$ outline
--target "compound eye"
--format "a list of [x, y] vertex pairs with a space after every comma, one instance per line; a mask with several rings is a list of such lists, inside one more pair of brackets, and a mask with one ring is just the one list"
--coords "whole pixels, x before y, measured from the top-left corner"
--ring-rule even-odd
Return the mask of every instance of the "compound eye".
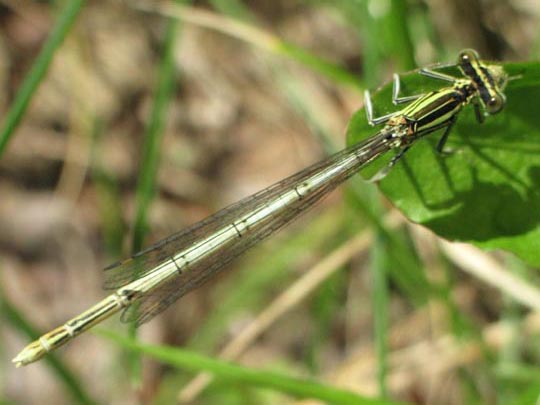
[[458, 63], [463, 64], [468, 64], [479, 59], [479, 55], [478, 54], [475, 50], [471, 49], [466, 49], [461, 51], [459, 55], [459, 59]]
[[504, 96], [500, 94], [496, 94], [495, 96], [491, 97], [487, 103], [486, 104], [486, 111], [490, 114], [495, 114], [502, 110], [504, 106], [506, 101]]

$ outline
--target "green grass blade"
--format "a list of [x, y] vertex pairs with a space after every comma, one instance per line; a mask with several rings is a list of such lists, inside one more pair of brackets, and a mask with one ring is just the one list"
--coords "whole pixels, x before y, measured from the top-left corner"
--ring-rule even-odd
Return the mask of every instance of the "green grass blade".
[[358, 35], [362, 43], [362, 69], [364, 83], [370, 86], [374, 86], [379, 82], [381, 74], [385, 72], [390, 61], [399, 71], [416, 68], [414, 42], [411, 37], [410, 28], [411, 21], [410, 16], [412, 7], [406, 1], [400, 0], [378, 1], [356, 0], [325, 1], [339, 9]]
[[178, 21], [171, 19], [167, 25], [162, 59], [159, 71], [158, 82], [153, 106], [145, 137], [142, 160], [136, 194], [136, 212], [132, 250], [136, 252], [142, 249], [145, 235], [147, 230], [147, 218], [150, 205], [155, 193], [156, 185], [155, 186], [160, 157], [160, 150], [169, 102], [174, 91], [175, 74], [174, 57], [174, 47], [179, 25]]
[[[134, 223], [134, 230], [132, 244], [132, 251], [136, 252], [142, 250], [147, 229], [148, 212], [156, 190], [156, 181], [159, 164], [161, 143], [163, 137], [167, 113], [171, 98], [174, 93], [175, 75], [174, 50], [180, 24], [177, 20], [171, 19], [167, 22], [163, 52], [158, 74], [158, 81], [150, 118], [147, 127], [144, 140], [142, 161], [139, 174], [139, 179], [136, 191], [136, 211]], [[140, 376], [141, 366], [138, 356], [134, 354], [130, 359], [133, 379], [136, 383]], [[136, 327], [130, 326], [130, 335], [135, 337]]]
[[280, 41], [275, 48], [276, 53], [294, 60], [310, 68], [314, 71], [326, 77], [336, 83], [340, 83], [352, 86], [358, 88], [361, 82], [359, 77], [349, 72], [343, 67], [331, 62], [311, 53], [300, 47], [284, 41]]
[[45, 43], [41, 51], [18, 91], [14, 101], [6, 116], [3, 126], [0, 133], [0, 156], [2, 155], [10, 139], [25, 113], [34, 93], [45, 76], [56, 51], [61, 45], [66, 35], [72, 26], [85, 2], [84, 0], [70, 0], [61, 12], [57, 22]]
[[400, 0], [392, 0], [390, 10], [383, 25], [390, 31], [389, 34], [390, 39], [387, 42], [391, 48], [391, 51], [398, 61], [399, 70], [408, 70], [413, 69], [417, 66], [415, 60], [415, 53], [413, 40], [411, 38], [409, 27], [408, 10], [409, 6], [406, 1]]
[[[407, 244], [405, 239], [400, 233], [395, 230], [388, 230], [382, 220], [382, 211], [378, 197], [372, 187], [359, 179], [353, 178], [350, 182], [350, 205], [361, 212], [363, 216], [377, 232], [379, 237], [384, 238], [388, 246], [387, 252], [389, 259], [397, 265], [391, 267], [389, 274], [396, 283], [409, 297], [415, 304], [420, 305], [424, 303], [429, 295], [434, 292], [425, 276], [423, 269], [418, 260], [413, 249]], [[373, 193], [371, 200], [365, 197], [366, 192]]]
[[[49, 364], [65, 387], [67, 391], [71, 394], [72, 399], [77, 403], [86, 405], [89, 404], [96, 404], [97, 402], [93, 400], [83, 387], [84, 385], [79, 380], [53, 353], [49, 353], [44, 360]], [[12, 325], [16, 329], [25, 335], [31, 340], [38, 338], [40, 334], [35, 329], [11, 303], [9, 303], [3, 294], [0, 294], [0, 306], [3, 315]]]
[[238, 383], [248, 384], [257, 387], [274, 389], [299, 398], [314, 398], [334, 404], [389, 404], [393, 402], [380, 399], [374, 399], [362, 397], [352, 392], [332, 387], [307, 379], [291, 377], [274, 372], [257, 370], [214, 359], [189, 351], [172, 347], [141, 344], [117, 334], [109, 332], [99, 331], [102, 335], [127, 349], [143, 353], [172, 366], [197, 372], [204, 371], [213, 373], [215, 377]]

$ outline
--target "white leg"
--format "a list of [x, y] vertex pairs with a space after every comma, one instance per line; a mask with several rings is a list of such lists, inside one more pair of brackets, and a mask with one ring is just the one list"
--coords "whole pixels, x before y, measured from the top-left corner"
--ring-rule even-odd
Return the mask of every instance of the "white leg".
[[427, 68], [424, 68], [420, 69], [420, 74], [424, 75], [424, 76], [432, 78], [437, 80], [441, 80], [449, 82], [455, 82], [456, 78], [452, 76], [442, 73], [441, 73]]
[[400, 87], [400, 79], [399, 75], [395, 73], [393, 76], [393, 95], [392, 100], [394, 105], [402, 104], [405, 103], [413, 101], [423, 96], [423, 94], [409, 96], [399, 97]]
[[397, 111], [383, 116], [374, 118], [373, 115], [373, 108], [370, 93], [368, 89], [364, 93], [364, 104], [368, 123], [373, 126], [381, 124], [389, 120], [392, 116], [396, 115]]

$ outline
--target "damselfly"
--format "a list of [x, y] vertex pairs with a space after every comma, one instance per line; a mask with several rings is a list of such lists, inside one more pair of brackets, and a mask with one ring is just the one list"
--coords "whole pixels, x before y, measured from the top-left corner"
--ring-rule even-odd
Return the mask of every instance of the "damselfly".
[[419, 74], [451, 83], [448, 87], [420, 95], [400, 97], [400, 78], [394, 74], [393, 93], [393, 104], [410, 103], [400, 111], [374, 118], [370, 96], [367, 92], [365, 103], [368, 122], [373, 125], [386, 124], [372, 137], [340, 152], [220, 211], [206, 219], [136, 254], [128, 259], [105, 268], [105, 288], [116, 291], [85, 312], [29, 344], [12, 361], [18, 366], [25, 365], [40, 359], [48, 352], [66, 343], [79, 334], [121, 310], [121, 320], [141, 325], [165, 309], [182, 296], [201, 285], [233, 259], [298, 216], [352, 175], [383, 154], [393, 149], [398, 151], [388, 167], [375, 178], [381, 178], [403, 155], [417, 139], [440, 129], [445, 129], [437, 147], [441, 151], [461, 108], [471, 103], [474, 107], [478, 121], [482, 122], [485, 115], [495, 114], [504, 107], [505, 99], [503, 91], [508, 78], [502, 67], [481, 62], [474, 50], [464, 50], [459, 55], [457, 65], [463, 76], [458, 78], [429, 69], [421, 69]]

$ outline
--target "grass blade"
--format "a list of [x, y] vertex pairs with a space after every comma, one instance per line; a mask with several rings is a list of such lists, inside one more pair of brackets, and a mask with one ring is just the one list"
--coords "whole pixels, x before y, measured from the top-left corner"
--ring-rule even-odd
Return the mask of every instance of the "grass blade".
[[[155, 193], [157, 173], [159, 164], [161, 143], [164, 133], [164, 129], [169, 102], [174, 92], [175, 75], [174, 50], [180, 22], [169, 18], [166, 29], [164, 47], [158, 74], [158, 82], [150, 119], [146, 131], [144, 144], [142, 149], [143, 153], [136, 193], [136, 211], [134, 225], [134, 231], [132, 243], [132, 251], [136, 252], [142, 250], [147, 229], [147, 221], [149, 209]], [[140, 362], [138, 356], [134, 355], [130, 359], [133, 380], [137, 381], [140, 376]], [[130, 335], [135, 336], [136, 331], [134, 326], [130, 326]]]
[[0, 157], [25, 113], [34, 93], [45, 76], [55, 53], [62, 43], [67, 33], [70, 29], [83, 6], [85, 2], [84, 0], [70, 0], [61, 12], [57, 22], [45, 43], [41, 51], [17, 93], [14, 101], [5, 119], [0, 135]]
[[214, 373], [216, 377], [238, 383], [243, 383], [263, 388], [275, 389], [299, 398], [316, 398], [334, 404], [389, 404], [393, 402], [380, 399], [374, 399], [362, 397], [352, 392], [325, 385], [308, 379], [292, 377], [269, 371], [256, 370], [226, 362], [217, 360], [186, 350], [171, 347], [142, 344], [111, 332], [99, 331], [102, 335], [127, 349], [146, 354], [156, 359], [172, 366], [193, 371], [204, 371]]
[[160, 156], [159, 152], [164, 131], [165, 120], [170, 99], [174, 91], [175, 72], [173, 51], [179, 24], [176, 20], [170, 19], [167, 25], [163, 55], [159, 71], [158, 82], [155, 98], [145, 136], [143, 148], [143, 154], [136, 194], [136, 214], [132, 247], [134, 252], [142, 250], [144, 238], [146, 231], [148, 210], [154, 195], [156, 178]]

